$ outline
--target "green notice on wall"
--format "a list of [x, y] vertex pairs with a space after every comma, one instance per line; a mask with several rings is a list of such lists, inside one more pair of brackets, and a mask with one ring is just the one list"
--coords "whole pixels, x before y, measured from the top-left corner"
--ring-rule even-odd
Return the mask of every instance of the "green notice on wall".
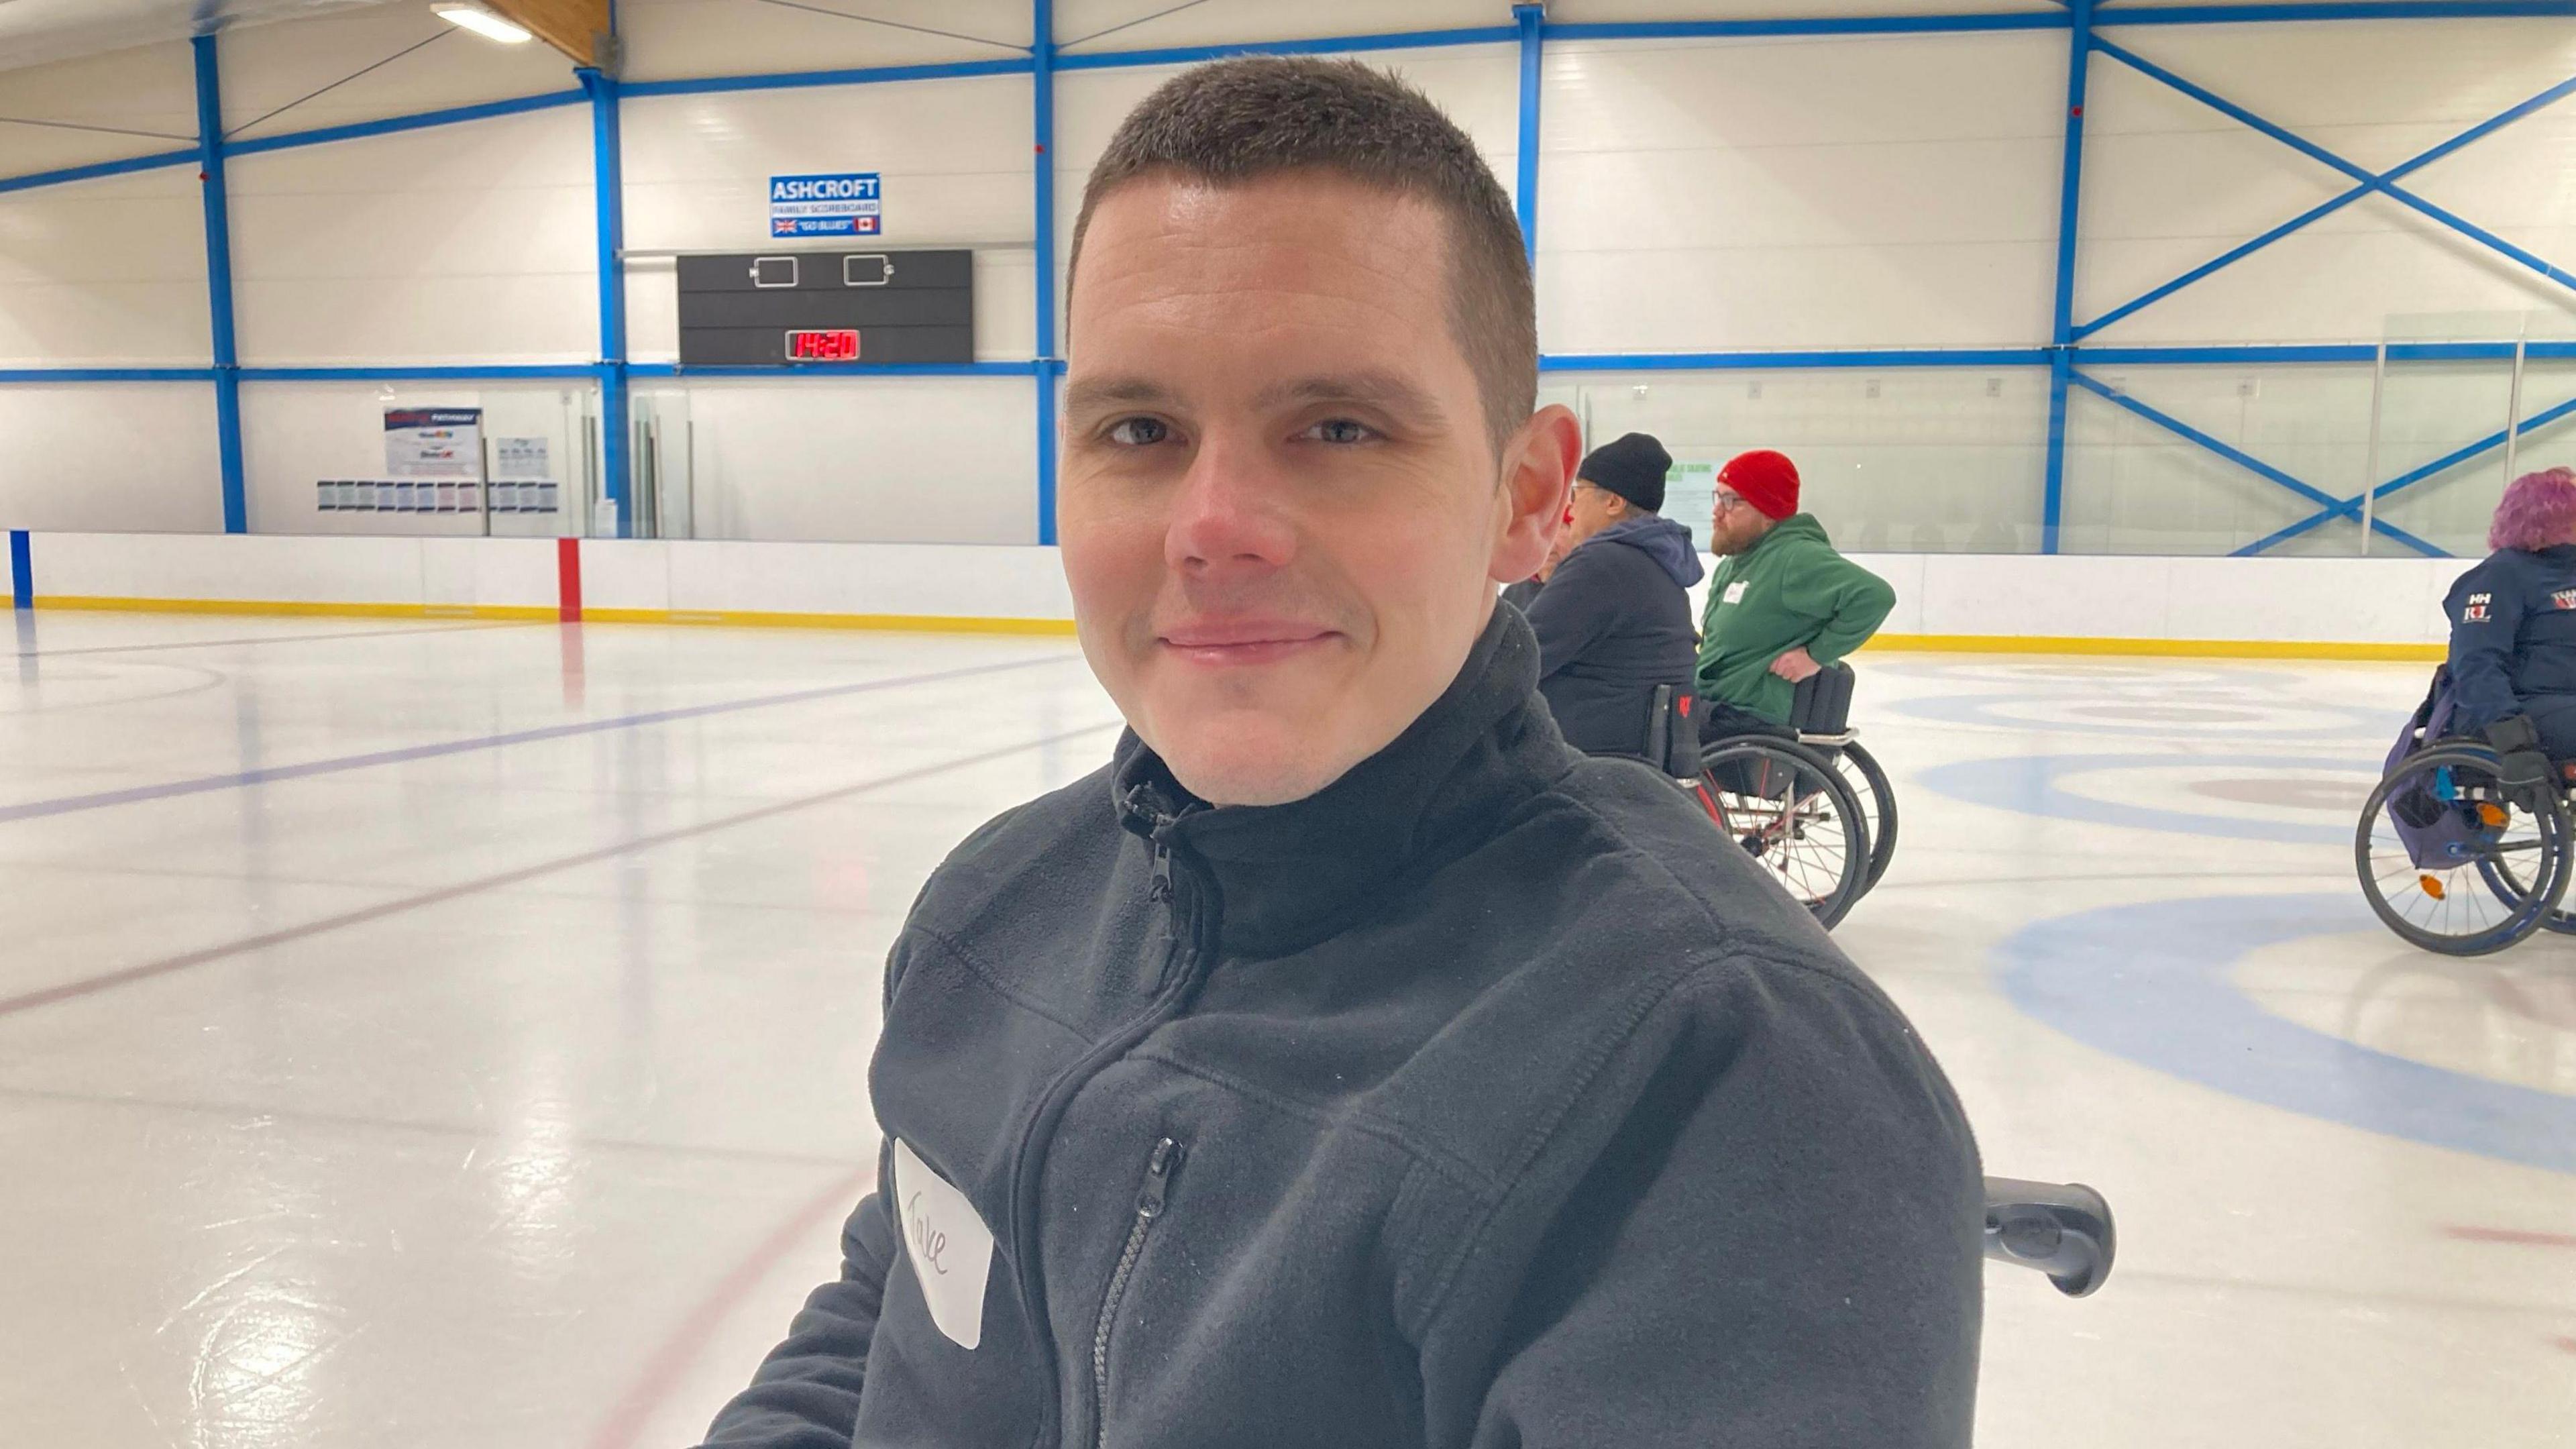
[[1662, 514], [1689, 527], [1695, 538], [1705, 547], [1715, 488], [1715, 475], [1720, 465], [1716, 460], [1677, 460], [1667, 475], [1667, 492]]

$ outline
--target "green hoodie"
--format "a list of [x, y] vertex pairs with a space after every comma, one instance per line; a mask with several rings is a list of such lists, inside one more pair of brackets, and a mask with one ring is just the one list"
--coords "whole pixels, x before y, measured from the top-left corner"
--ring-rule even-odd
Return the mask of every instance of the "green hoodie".
[[1720, 559], [1710, 582], [1696, 673], [1698, 693], [1786, 724], [1789, 720], [1796, 686], [1769, 671], [1773, 660], [1802, 645], [1819, 664], [1832, 665], [1863, 645], [1894, 607], [1894, 590], [1883, 580], [1837, 554], [1818, 520], [1802, 513], [1781, 521], [1744, 553]]

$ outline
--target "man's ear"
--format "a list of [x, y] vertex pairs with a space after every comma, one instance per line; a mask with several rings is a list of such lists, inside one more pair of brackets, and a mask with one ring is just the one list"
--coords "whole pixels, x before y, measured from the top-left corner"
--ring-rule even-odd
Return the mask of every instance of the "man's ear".
[[1488, 571], [1494, 581], [1507, 584], [1531, 577], [1545, 560], [1565, 514], [1581, 450], [1581, 426], [1571, 410], [1560, 404], [1539, 409], [1509, 440], [1501, 454], [1501, 483], [1496, 499], [1498, 529]]

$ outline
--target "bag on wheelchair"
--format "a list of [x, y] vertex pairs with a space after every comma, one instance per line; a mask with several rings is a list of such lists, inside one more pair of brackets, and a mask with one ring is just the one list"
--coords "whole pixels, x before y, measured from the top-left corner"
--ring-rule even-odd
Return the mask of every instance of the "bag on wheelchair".
[[[2447, 770], [2424, 776], [2388, 802], [2388, 814], [2416, 869], [2448, 869], [2475, 857], [2476, 847], [2489, 831], [2471, 802], [2439, 793], [2449, 788]], [[2385, 760], [2382, 777], [2395, 771], [2407, 758], [2444, 740], [2455, 708], [2448, 666], [2437, 669], [2426, 697], [2410, 718]]]

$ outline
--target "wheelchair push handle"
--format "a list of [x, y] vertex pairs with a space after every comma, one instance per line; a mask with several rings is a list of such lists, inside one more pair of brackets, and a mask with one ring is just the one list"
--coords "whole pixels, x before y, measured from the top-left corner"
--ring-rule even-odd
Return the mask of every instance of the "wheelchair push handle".
[[2114, 1222], [2110, 1206], [2099, 1192], [2080, 1184], [2057, 1184], [1991, 1177], [1985, 1179], [1986, 1208], [1984, 1234], [1985, 1254], [1989, 1259], [2034, 1268], [2047, 1274], [2058, 1289], [2070, 1297], [2085, 1297], [2099, 1288], [2111, 1272], [2116, 1250]]

